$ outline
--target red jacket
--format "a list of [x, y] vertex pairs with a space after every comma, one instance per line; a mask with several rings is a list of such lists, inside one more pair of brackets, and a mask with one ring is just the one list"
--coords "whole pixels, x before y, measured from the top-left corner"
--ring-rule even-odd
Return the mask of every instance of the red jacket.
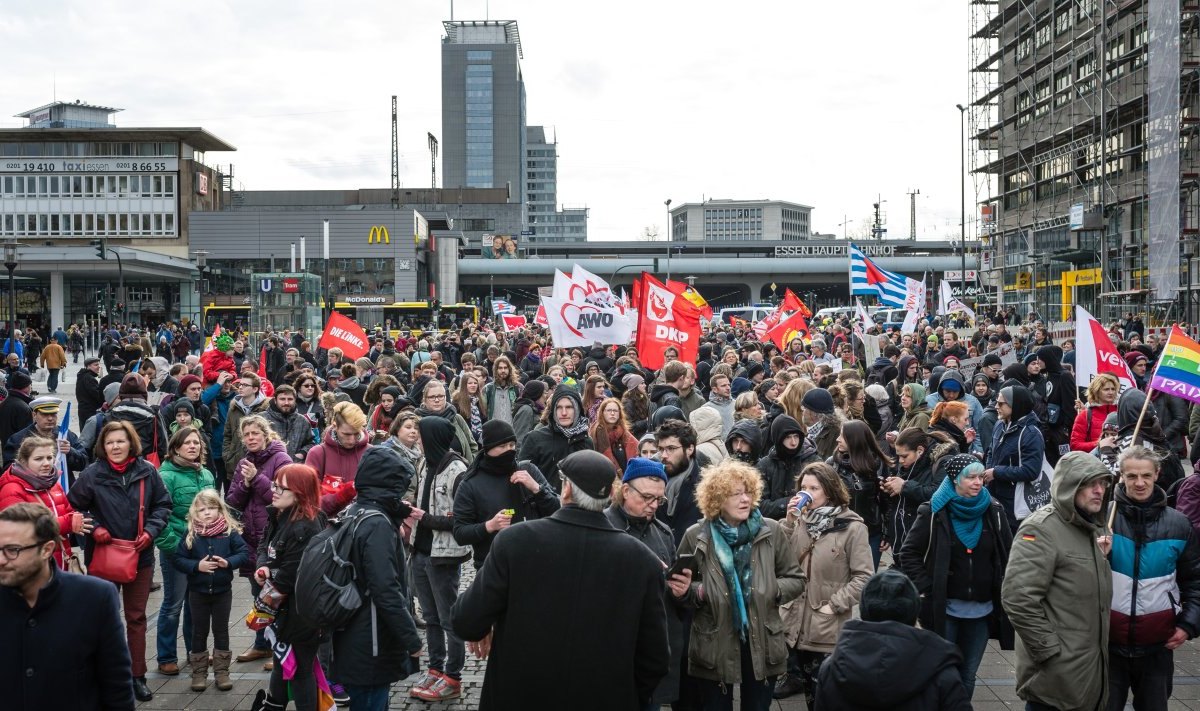
[[[321, 502], [322, 511], [330, 518], [343, 509], [354, 499], [355, 491], [353, 486], [344, 486], [352, 483], [355, 478], [359, 462], [369, 446], [369, 438], [364, 432], [356, 445], [348, 449], [341, 446], [337, 443], [334, 427], [329, 427], [322, 442], [310, 450], [306, 457], [305, 464], [314, 468], [321, 478], [323, 495]], [[337, 478], [331, 481], [330, 477]]]
[[0, 477], [0, 511], [18, 503], [34, 502], [43, 504], [53, 512], [59, 523], [59, 531], [63, 543], [55, 550], [54, 557], [59, 568], [64, 569], [64, 560], [72, 555], [68, 536], [71, 532], [71, 520], [74, 510], [69, 503], [59, 483], [55, 483], [50, 489], [42, 491], [35, 490], [25, 481], [11, 472], [11, 467]]
[[1071, 451], [1090, 452], [1095, 449], [1102, 433], [1103, 424], [1108, 414], [1117, 411], [1117, 405], [1098, 405], [1092, 404], [1079, 411], [1073, 425], [1070, 440]]

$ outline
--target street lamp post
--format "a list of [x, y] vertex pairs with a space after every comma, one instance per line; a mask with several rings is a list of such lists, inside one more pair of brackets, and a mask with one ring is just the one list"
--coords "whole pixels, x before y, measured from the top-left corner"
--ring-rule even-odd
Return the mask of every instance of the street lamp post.
[[961, 262], [960, 281], [961, 298], [965, 304], [967, 298], [966, 285], [966, 266], [965, 256], [966, 246], [965, 217], [966, 209], [965, 196], [966, 174], [966, 145], [965, 118], [967, 107], [961, 104], [956, 105], [960, 113], [960, 150], [961, 162], [960, 185], [960, 205], [961, 213], [960, 232], [961, 236], [960, 253]]
[[209, 268], [207, 264], [207, 257], [209, 253], [207, 250], [196, 250], [193, 254], [195, 255], [197, 267], [200, 277], [197, 287], [198, 304], [198, 308], [201, 309], [197, 314], [202, 314], [204, 291], [205, 285]]
[[666, 212], [668, 230], [667, 263], [667, 278], [669, 281], [671, 269], [670, 264], [672, 242], [672, 224], [670, 208], [672, 202], [671, 198], [664, 201]]
[[18, 264], [18, 243], [14, 240], [4, 242], [4, 263], [8, 273], [9, 309], [8, 336], [9, 340], [5, 351], [11, 353], [16, 352], [14, 338], [16, 319], [15, 279], [14, 274]]

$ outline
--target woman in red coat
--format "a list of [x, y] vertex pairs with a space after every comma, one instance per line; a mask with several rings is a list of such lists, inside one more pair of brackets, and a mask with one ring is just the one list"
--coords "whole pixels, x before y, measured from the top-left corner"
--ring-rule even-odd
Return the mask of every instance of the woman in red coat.
[[17, 503], [30, 502], [41, 503], [52, 511], [58, 522], [62, 543], [54, 552], [56, 563], [63, 571], [72, 552], [68, 535], [91, 532], [92, 520], [78, 515], [68, 502], [59, 482], [59, 471], [56, 465], [58, 450], [56, 442], [32, 434], [23, 441], [16, 460], [0, 478], [0, 511]]
[[1120, 390], [1120, 384], [1115, 376], [1106, 373], [1097, 375], [1088, 386], [1087, 391], [1088, 404], [1079, 410], [1073, 426], [1070, 441], [1072, 451], [1090, 452], [1097, 447], [1099, 441], [1102, 437], [1103, 423], [1108, 414], [1116, 411], [1117, 407], [1116, 403]]
[[629, 431], [621, 401], [615, 398], [610, 397], [602, 400], [597, 410], [597, 416], [589, 431], [597, 451], [603, 454], [615, 465], [617, 477], [623, 474], [628, 459], [638, 456], [637, 440]]

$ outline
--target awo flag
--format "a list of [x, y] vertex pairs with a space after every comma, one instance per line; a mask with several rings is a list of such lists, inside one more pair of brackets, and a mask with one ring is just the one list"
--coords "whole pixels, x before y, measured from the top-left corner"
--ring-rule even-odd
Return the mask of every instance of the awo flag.
[[619, 301], [606, 281], [576, 264], [569, 276], [556, 269], [553, 293], [553, 298], [560, 300], [579, 304], [584, 302], [603, 307], [610, 307], [617, 306]]
[[632, 333], [632, 328], [624, 312], [618, 307], [602, 307], [592, 303], [568, 301], [552, 297], [541, 297], [541, 303], [556, 347], [570, 348], [575, 347], [590, 347], [598, 342], [605, 345], [622, 345], [628, 343]]
[[1132, 373], [1103, 326], [1082, 307], [1076, 305], [1076, 358], [1075, 369], [1077, 386], [1086, 388], [1098, 374], [1107, 373], [1116, 377], [1119, 382], [1121, 392], [1136, 386]]
[[648, 273], [642, 272], [641, 286], [634, 291], [641, 295], [641, 301], [635, 304], [640, 315], [636, 340], [637, 351], [642, 365], [653, 370], [661, 369], [665, 360], [665, 350], [669, 347], [676, 348], [680, 362], [695, 363], [698, 356], [698, 343], [700, 335], [700, 309], [687, 299], [674, 293]]
[[345, 357], [352, 360], [363, 356], [368, 352], [367, 337], [363, 329], [353, 320], [335, 311], [330, 316], [325, 329], [319, 341], [318, 346], [327, 350], [334, 347], [341, 348]]
[[518, 330], [524, 327], [527, 323], [525, 316], [518, 314], [501, 314], [499, 317], [504, 331], [508, 332]]

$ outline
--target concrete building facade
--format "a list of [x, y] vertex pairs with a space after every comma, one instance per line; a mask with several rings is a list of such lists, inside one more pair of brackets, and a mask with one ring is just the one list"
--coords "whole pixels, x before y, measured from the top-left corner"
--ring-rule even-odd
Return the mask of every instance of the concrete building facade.
[[744, 240], [791, 241], [811, 239], [811, 217], [812, 207], [786, 201], [711, 199], [701, 203], [685, 203], [671, 208], [671, 241], [740, 241]]
[[559, 208], [557, 198], [557, 142], [555, 137], [547, 138], [545, 128], [541, 126], [530, 126], [526, 128], [527, 142], [527, 183], [526, 187], [528, 227], [524, 234], [526, 243], [581, 242], [587, 239], [588, 208]]

